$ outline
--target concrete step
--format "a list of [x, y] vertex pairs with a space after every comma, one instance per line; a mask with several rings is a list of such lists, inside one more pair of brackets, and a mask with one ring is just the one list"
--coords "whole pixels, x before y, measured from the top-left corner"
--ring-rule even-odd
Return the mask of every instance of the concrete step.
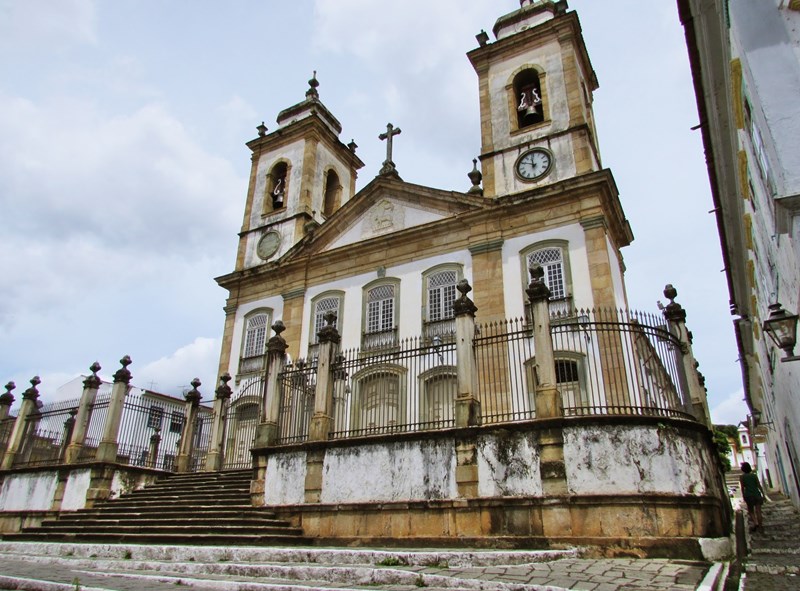
[[291, 527], [287, 524], [274, 525], [258, 524], [250, 524], [243, 526], [238, 526], [219, 523], [197, 523], [183, 524], [178, 528], [170, 524], [155, 525], [151, 524], [135, 524], [131, 525], [109, 524], [76, 527], [71, 524], [67, 525], [56, 523], [48, 525], [42, 525], [35, 528], [26, 528], [21, 532], [25, 534], [31, 533], [42, 534], [46, 536], [59, 533], [90, 534], [178, 534], [184, 536], [207, 535], [262, 535], [299, 536], [303, 533], [300, 528]]
[[132, 511], [128, 510], [117, 510], [110, 508], [106, 510], [90, 509], [85, 509], [72, 513], [64, 513], [59, 516], [59, 521], [74, 522], [95, 519], [105, 520], [114, 519], [162, 519], [191, 518], [198, 515], [206, 519], [276, 519], [275, 513], [256, 507], [242, 507], [225, 509], [213, 508], [192, 511], [190, 515], [182, 508], [172, 508], [166, 511], [153, 509]]
[[180, 533], [111, 533], [77, 532], [64, 533], [60, 532], [21, 532], [12, 534], [3, 534], [3, 541], [12, 541], [73, 542], [103, 544], [173, 544], [189, 546], [205, 545], [220, 546], [263, 546], [304, 545], [310, 543], [307, 539], [299, 535], [288, 535], [252, 534], [248, 535], [201, 533], [188, 535]]
[[[168, 525], [176, 527], [190, 526], [201, 521], [197, 516], [177, 515], [175, 516], [162, 516], [157, 518], [133, 516], [112, 516], [106, 517], [100, 516], [92, 518], [48, 520], [42, 522], [40, 526], [44, 528], [55, 527], [70, 527], [123, 526], [134, 526], [144, 527]], [[202, 523], [214, 528], [219, 524], [227, 526], [259, 526], [284, 527], [289, 525], [287, 521], [266, 517], [255, 516], [245, 517], [237, 517], [211, 518], [203, 516]]]

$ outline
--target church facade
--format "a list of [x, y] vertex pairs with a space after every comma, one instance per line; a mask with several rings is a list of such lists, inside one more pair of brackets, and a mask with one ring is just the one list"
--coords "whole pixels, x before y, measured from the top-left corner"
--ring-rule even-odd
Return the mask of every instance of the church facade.
[[598, 86], [576, 16], [563, 2], [523, 0], [519, 9], [496, 20], [493, 42], [483, 31], [468, 56], [476, 72], [480, 96], [481, 144], [468, 192], [445, 190], [405, 182], [392, 159], [392, 142], [401, 131], [390, 123], [382, 136], [388, 153], [379, 174], [359, 191], [355, 179], [364, 162], [340, 140], [341, 124], [321, 101], [315, 75], [303, 101], [280, 112], [274, 132], [262, 127], [251, 142], [252, 168], [234, 272], [216, 279], [228, 294], [219, 374], [229, 374], [233, 396], [216, 401], [216, 412], [228, 414], [227, 432], [213, 432], [207, 470], [236, 466], [250, 453], [257, 469], [252, 500], [286, 515], [316, 539], [365, 543], [406, 541], [535, 544], [600, 540], [616, 548], [648, 547], [656, 554], [680, 538], [691, 556], [700, 538], [726, 535], [725, 496], [711, 442], [705, 396], [691, 356], [691, 342], [673, 289], [664, 292], [672, 300], [665, 319], [627, 312], [622, 249], [633, 241], [611, 172], [603, 168], [593, 119], [592, 94]]

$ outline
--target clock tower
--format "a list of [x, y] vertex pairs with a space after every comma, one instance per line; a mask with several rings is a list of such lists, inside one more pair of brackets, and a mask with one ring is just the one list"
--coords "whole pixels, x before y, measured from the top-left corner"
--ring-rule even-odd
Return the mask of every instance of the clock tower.
[[479, 77], [481, 132], [481, 161], [485, 196], [494, 197], [521, 192], [602, 169], [592, 113], [592, 93], [597, 87], [597, 80], [585, 47], [577, 14], [567, 11], [566, 0], [521, 0], [519, 9], [498, 19], [493, 29], [496, 41], [491, 44], [485, 31], [477, 36], [480, 46], [467, 54]]
[[237, 255], [236, 267], [238, 271], [277, 261], [285, 253], [354, 196], [357, 172], [364, 164], [355, 154], [356, 143], [345, 145], [340, 140], [341, 124], [320, 101], [315, 71], [303, 101], [280, 112], [277, 118], [278, 128], [270, 133], [263, 123], [258, 128], [258, 137], [247, 143], [252, 152], [252, 164], [247, 199]]

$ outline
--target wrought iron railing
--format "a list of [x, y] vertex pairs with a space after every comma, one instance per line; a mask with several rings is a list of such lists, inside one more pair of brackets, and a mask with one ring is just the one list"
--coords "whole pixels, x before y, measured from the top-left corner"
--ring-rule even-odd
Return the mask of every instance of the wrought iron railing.
[[311, 416], [313, 415], [317, 374], [317, 364], [308, 364], [302, 359], [293, 364], [288, 365], [280, 375], [279, 391], [280, 395], [277, 444], [287, 444], [301, 442], [307, 439]]
[[362, 338], [362, 343], [361, 352], [378, 352], [398, 347], [398, 339], [397, 328], [393, 329], [363, 333]]
[[21, 447], [14, 459], [14, 466], [34, 466], [60, 463], [63, 459], [66, 447], [72, 434], [79, 401], [75, 400], [67, 400], [43, 405], [34, 410], [27, 418]]

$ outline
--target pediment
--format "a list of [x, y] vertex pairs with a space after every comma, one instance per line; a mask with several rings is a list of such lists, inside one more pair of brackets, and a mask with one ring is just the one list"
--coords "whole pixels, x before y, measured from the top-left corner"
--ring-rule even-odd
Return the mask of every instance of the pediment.
[[301, 250], [307, 253], [320, 253], [344, 247], [441, 221], [467, 211], [483, 207], [485, 203], [483, 197], [439, 190], [389, 179], [377, 179], [357, 194], [318, 229], [313, 239], [305, 244]]

